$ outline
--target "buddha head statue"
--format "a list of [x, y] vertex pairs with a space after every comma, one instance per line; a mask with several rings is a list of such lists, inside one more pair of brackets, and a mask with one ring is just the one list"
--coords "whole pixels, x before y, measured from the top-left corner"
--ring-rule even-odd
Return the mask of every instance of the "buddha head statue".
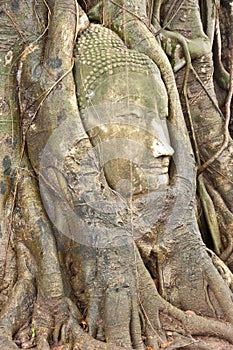
[[168, 113], [168, 99], [166, 89], [156, 65], [147, 56], [134, 50], [128, 49], [117, 35], [110, 30], [99, 25], [92, 24], [78, 40], [76, 51], [75, 78], [77, 89], [77, 95], [83, 124], [98, 155], [99, 162], [110, 187], [125, 196], [132, 196], [149, 191], [153, 191], [169, 184], [169, 178], [168, 169], [173, 150], [170, 144], [166, 120]]

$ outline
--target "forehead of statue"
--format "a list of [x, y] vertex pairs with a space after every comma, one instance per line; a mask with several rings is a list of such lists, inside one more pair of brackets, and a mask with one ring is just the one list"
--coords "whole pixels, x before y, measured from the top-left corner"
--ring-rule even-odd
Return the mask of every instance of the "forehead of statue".
[[[101, 82], [89, 96], [89, 106], [100, 104], [100, 100], [104, 104], [111, 105], [115, 105], [119, 103], [128, 104], [132, 104], [144, 107], [148, 110], [152, 111], [160, 117], [166, 117], [168, 114], [168, 99], [165, 86], [161, 78], [160, 74], [154, 73], [147, 74], [143, 73], [127, 71], [127, 69], [120, 72], [120, 73], [105, 77]], [[122, 106], [119, 105], [119, 112], [122, 113]], [[116, 111], [117, 106], [114, 106]]]
[[143, 106], [133, 103], [117, 102], [119, 103], [113, 103], [94, 105], [81, 111], [82, 121], [86, 131], [91, 132], [97, 128], [102, 130], [106, 133], [111, 132], [109, 133], [119, 137], [119, 133], [125, 136], [125, 132], [140, 134], [149, 137], [161, 139], [165, 142], [169, 142], [169, 138], [165, 119], [159, 117], [158, 113]]
[[103, 136], [103, 140], [110, 137], [112, 146], [113, 144], [113, 139], [121, 139], [120, 143], [122, 147], [126, 139], [128, 143], [128, 139], [136, 140], [136, 144], [142, 145], [143, 143], [147, 147], [152, 148], [154, 157], [158, 157], [162, 155], [171, 156], [174, 152], [170, 145], [170, 139], [165, 119], [159, 117], [158, 113], [143, 106], [133, 103], [117, 102], [119, 103], [113, 103], [94, 105], [83, 110], [81, 110], [82, 121], [86, 132], [93, 138], [92, 140], [94, 144], [99, 143]]

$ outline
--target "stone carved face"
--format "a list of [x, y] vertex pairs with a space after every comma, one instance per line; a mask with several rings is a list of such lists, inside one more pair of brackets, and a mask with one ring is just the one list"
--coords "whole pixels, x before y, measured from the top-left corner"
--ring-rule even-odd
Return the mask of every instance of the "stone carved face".
[[161, 186], [165, 186], [169, 184], [169, 180], [168, 169], [173, 150], [170, 145], [168, 132], [166, 122], [166, 118], [168, 114], [168, 100], [166, 90], [160, 76], [151, 74], [147, 76], [138, 72], [129, 72], [128, 77], [122, 69], [119, 73], [106, 78], [102, 82], [95, 90], [90, 93], [89, 100], [90, 107], [82, 112], [82, 118], [84, 126], [98, 154], [100, 163], [110, 187], [125, 196], [130, 196], [156, 190]]
[[166, 121], [168, 114], [168, 99], [165, 87], [157, 67], [150, 58], [137, 51], [128, 49], [117, 35], [110, 30], [99, 25], [92, 24], [79, 39], [76, 49], [75, 78], [77, 86], [77, 96], [81, 113], [82, 122], [99, 157], [100, 167], [103, 171], [110, 187], [125, 196], [130, 196], [155, 190], [162, 186], [168, 185], [169, 181], [168, 170], [170, 158], [173, 154], [173, 150], [170, 145]]

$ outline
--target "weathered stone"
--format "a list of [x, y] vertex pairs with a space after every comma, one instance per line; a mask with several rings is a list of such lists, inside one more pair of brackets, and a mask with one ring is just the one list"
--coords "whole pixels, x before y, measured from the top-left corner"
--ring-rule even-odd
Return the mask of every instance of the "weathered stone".
[[75, 76], [77, 87], [77, 95], [83, 124], [99, 156], [100, 165], [104, 170], [109, 186], [123, 194], [137, 194], [157, 189], [160, 185], [167, 185], [169, 181], [168, 171], [169, 157], [174, 153], [170, 146], [166, 123], [166, 118], [168, 113], [167, 96], [166, 90], [157, 67], [148, 57], [134, 50], [128, 49], [120, 38], [112, 31], [99, 25], [92, 24], [89, 28], [78, 40], [76, 51]]

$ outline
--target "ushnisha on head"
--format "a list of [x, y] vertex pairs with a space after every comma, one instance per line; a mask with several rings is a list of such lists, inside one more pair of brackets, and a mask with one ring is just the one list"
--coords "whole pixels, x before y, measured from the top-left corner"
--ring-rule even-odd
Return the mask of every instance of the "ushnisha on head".
[[103, 169], [110, 187], [124, 195], [134, 195], [155, 190], [159, 187], [168, 185], [169, 181], [168, 169], [173, 150], [170, 145], [166, 121], [168, 113], [168, 100], [166, 90], [157, 67], [148, 57], [134, 50], [128, 49], [117, 35], [110, 30], [99, 25], [92, 24], [78, 40], [76, 48], [75, 78], [77, 86], [77, 96], [83, 123], [92, 143], [99, 155], [100, 165]]

